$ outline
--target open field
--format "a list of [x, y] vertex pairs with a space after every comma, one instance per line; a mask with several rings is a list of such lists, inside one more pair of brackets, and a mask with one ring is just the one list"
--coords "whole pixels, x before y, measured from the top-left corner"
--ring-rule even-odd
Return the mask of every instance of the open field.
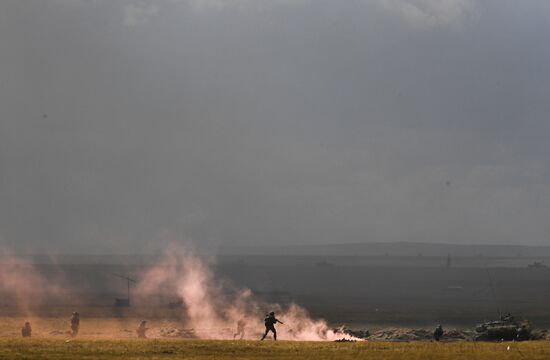
[[0, 339], [0, 359], [112, 359], [116, 358], [133, 359], [293, 359], [379, 359], [383, 360], [398, 359], [483, 359], [496, 358], [500, 360], [513, 359], [548, 359], [550, 355], [550, 342], [496, 343], [444, 343], [426, 342], [404, 343], [374, 343], [370, 342], [344, 343], [288, 342], [230, 341], [159, 340], [83, 340], [79, 339], [68, 342], [61, 340], [46, 340]]
[[[250, 288], [254, 298], [263, 307], [254, 315], [259, 323], [247, 326], [245, 341], [195, 340], [172, 336], [174, 330], [194, 331], [193, 336], [200, 338], [229, 339], [235, 331], [236, 319], [212, 329], [207, 322], [193, 326], [186, 307], [170, 306], [170, 302], [182, 298], [174, 289], [175, 280], [147, 295], [139, 292], [137, 286], [132, 289], [132, 308], [114, 307], [114, 299], [126, 296], [126, 284], [113, 274], [129, 274], [141, 282], [151, 265], [113, 264], [37, 264], [32, 268], [7, 268], [6, 274], [39, 274], [58, 286], [53, 291], [33, 292], [32, 286], [22, 286], [23, 292], [0, 290], [0, 359], [107, 359], [111, 358], [146, 359], [184, 358], [189, 359], [282, 359], [286, 358], [301, 359], [484, 359], [494, 357], [500, 359], [550, 359], [550, 342], [540, 341], [521, 343], [490, 343], [458, 342], [436, 343], [424, 340], [409, 343], [365, 342], [349, 343], [284, 341], [292, 338], [293, 331], [302, 324], [303, 318], [284, 319], [290, 303], [295, 302], [305, 307], [313, 319], [325, 319], [331, 329], [343, 324], [351, 329], [375, 331], [382, 328], [395, 327], [423, 328], [430, 332], [438, 322], [446, 329], [472, 329], [477, 323], [497, 317], [496, 307], [505, 312], [511, 312], [519, 319], [529, 319], [536, 330], [548, 328], [550, 321], [547, 305], [550, 292], [547, 284], [550, 268], [493, 267], [489, 270], [481, 267], [442, 267], [440, 258], [437, 266], [427, 266], [425, 257], [399, 259], [400, 266], [383, 262], [375, 266], [363, 264], [373, 259], [355, 259], [355, 263], [335, 258], [270, 258], [258, 259], [251, 257], [221, 261], [210, 265], [213, 279], [209, 286], [228, 285], [222, 293], [214, 293], [224, 299], [237, 289]], [[274, 303], [281, 305], [280, 315], [285, 323], [280, 329], [280, 342], [258, 342], [263, 328], [261, 311], [268, 311]], [[81, 313], [81, 325], [78, 339], [69, 339], [69, 320], [72, 310]], [[148, 340], [137, 340], [135, 330], [142, 319], [148, 320]], [[20, 339], [20, 328], [27, 319], [33, 328], [33, 339]], [[228, 303], [211, 300], [211, 304], [224, 308]], [[41, 290], [42, 282], [29, 282]], [[25, 278], [11, 283], [26, 285]], [[489, 275], [492, 281], [493, 291], [489, 287]]]
[[[395, 326], [426, 327], [430, 328], [441, 322], [445, 327], [470, 328], [483, 321], [494, 319], [497, 314], [497, 306], [503, 313], [510, 312], [520, 319], [528, 319], [536, 328], [550, 328], [550, 312], [547, 305], [550, 300], [550, 268], [501, 267], [508, 259], [485, 259], [492, 267], [488, 270], [483, 267], [472, 267], [478, 259], [454, 258], [453, 263], [458, 267], [444, 268], [445, 257], [345, 257], [274, 257], [254, 257], [222, 258], [211, 267], [218, 282], [230, 282], [238, 289], [251, 288], [255, 298], [268, 303], [286, 304], [295, 302], [306, 308], [314, 318], [323, 318], [332, 326], [346, 325], [353, 328], [366, 328]], [[26, 316], [31, 313], [39, 317], [68, 317], [72, 311], [79, 311], [85, 318], [92, 318], [181, 319], [184, 313], [181, 309], [170, 309], [168, 303], [179, 298], [169, 287], [164, 292], [141, 298], [133, 287], [134, 301], [132, 309], [114, 308], [114, 299], [126, 296], [126, 283], [112, 273], [128, 274], [140, 281], [150, 265], [106, 264], [36, 264], [36, 271], [49, 279], [58, 279], [68, 294], [49, 301], [39, 297], [30, 298], [29, 311], [20, 311], [11, 293], [0, 292], [0, 316]], [[493, 283], [493, 292], [490, 287], [488, 271]], [[36, 305], [33, 300], [40, 300]]]
[[[69, 318], [57, 317], [49, 317], [45, 318], [37, 317], [0, 317], [0, 322], [2, 326], [0, 329], [0, 338], [12, 338], [19, 337], [21, 333], [21, 328], [25, 321], [30, 321], [33, 330], [32, 334], [33, 338], [48, 339], [64, 339], [69, 337], [70, 329], [70, 323]], [[136, 318], [82, 318], [79, 333], [79, 338], [90, 339], [112, 339], [110, 338], [122, 339], [135, 338], [136, 334], [135, 330], [142, 319]], [[184, 324], [177, 320], [157, 319], [148, 320], [148, 327], [150, 329], [146, 335], [150, 338], [157, 338], [161, 336], [159, 332], [161, 328], [183, 328]]]

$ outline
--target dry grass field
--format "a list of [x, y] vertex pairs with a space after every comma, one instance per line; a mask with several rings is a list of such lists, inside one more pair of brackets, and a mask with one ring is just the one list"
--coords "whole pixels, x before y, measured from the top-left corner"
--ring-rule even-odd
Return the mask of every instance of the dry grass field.
[[486, 343], [482, 342], [444, 342], [438, 343], [429, 341], [409, 342], [322, 342], [261, 341], [255, 340], [257, 334], [251, 333], [249, 340], [235, 341], [171, 339], [160, 338], [159, 329], [163, 327], [182, 327], [180, 322], [157, 319], [151, 321], [150, 339], [141, 340], [135, 338], [135, 328], [139, 322], [139, 318], [84, 318], [78, 338], [72, 340], [68, 334], [68, 319], [56, 317], [29, 319], [33, 325], [33, 337], [29, 339], [22, 339], [19, 332], [22, 324], [26, 319], [21, 317], [2, 317], [0, 332], [0, 359], [166, 359], [336, 359], [340, 360], [353, 359], [436, 359], [440, 360], [451, 359], [550, 359], [550, 342], [538, 341], [517, 343], [513, 342]]
[[78, 339], [69, 341], [61, 339], [25, 339], [5, 338], [0, 340], [0, 359], [120, 359], [232, 359], [336, 359], [340, 360], [355, 359], [376, 359], [380, 360], [403, 359], [436, 359], [440, 360], [453, 359], [550, 359], [550, 342], [496, 343], [477, 343], [465, 342], [445, 343], [425, 342], [403, 343], [364, 342], [352, 343], [317, 342], [227, 341], [181, 340], [116, 340]]

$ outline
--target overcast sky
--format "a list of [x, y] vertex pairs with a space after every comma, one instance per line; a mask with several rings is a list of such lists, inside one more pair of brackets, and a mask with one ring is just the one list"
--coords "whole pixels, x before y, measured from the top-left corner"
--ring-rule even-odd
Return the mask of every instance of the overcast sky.
[[400, 241], [550, 245], [550, 1], [403, 0], [1, 0], [0, 5], [0, 245], [16, 252], [125, 253], [155, 251], [167, 242], [187, 239], [208, 247], [223, 244], [301, 244]]

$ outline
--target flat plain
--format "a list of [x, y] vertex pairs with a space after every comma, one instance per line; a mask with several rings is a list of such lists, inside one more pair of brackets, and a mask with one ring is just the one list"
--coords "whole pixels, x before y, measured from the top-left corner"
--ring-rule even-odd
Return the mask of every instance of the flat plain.
[[[23, 311], [16, 306], [13, 298], [0, 292], [0, 359], [305, 359], [512, 359], [550, 359], [550, 342], [538, 341], [520, 343], [428, 342], [362, 342], [352, 343], [318, 342], [256, 341], [262, 329], [251, 329], [245, 341], [228, 341], [173, 339], [162, 337], [162, 328], [185, 328], [185, 312], [180, 308], [170, 308], [169, 303], [178, 297], [169, 292], [145, 299], [135, 296], [132, 308], [114, 308], [114, 299], [126, 295], [126, 284], [111, 273], [131, 274], [139, 279], [147, 265], [100, 264], [44, 264], [34, 266], [40, 273], [53, 279], [63, 279], [63, 285], [71, 291], [71, 296], [54, 300], [30, 298], [28, 304], [31, 311]], [[260, 301], [285, 305], [294, 301], [306, 308], [314, 319], [324, 318], [334, 328], [343, 324], [352, 329], [375, 329], [391, 327], [410, 327], [431, 329], [440, 322], [447, 329], [471, 329], [480, 322], [497, 317], [496, 307], [505, 312], [511, 312], [519, 319], [528, 319], [537, 330], [550, 327], [550, 313], [547, 307], [550, 291], [547, 284], [550, 268], [527, 268], [525, 264], [515, 267], [509, 264], [510, 259], [455, 259], [452, 268], [445, 268], [445, 257], [432, 258], [425, 256], [401, 258], [385, 256], [368, 258], [338, 258], [334, 257], [290, 258], [284, 257], [223, 259], [212, 268], [217, 279], [228, 279], [238, 288], [249, 288]], [[70, 313], [78, 310], [82, 316], [81, 332], [76, 340], [68, 337]], [[146, 340], [135, 339], [135, 329], [142, 319], [147, 319], [151, 329]], [[27, 319], [33, 325], [33, 339], [20, 339], [20, 328]], [[474, 262], [483, 260], [491, 265], [488, 270]], [[523, 263], [530, 263], [535, 260], [520, 258]], [[491, 290], [488, 271], [493, 285]]]
[[539, 341], [516, 343], [512, 342], [490, 343], [459, 342], [449, 343], [423, 342], [399, 343], [371, 342], [343, 343], [326, 342], [244, 341], [184, 340], [109, 340], [77, 339], [68, 341], [61, 339], [0, 339], [0, 359], [146, 359], [292, 359], [336, 359], [340, 360], [355, 359], [379, 359], [383, 360], [400, 359], [497, 359], [501, 360], [514, 359], [550, 359], [550, 342]]

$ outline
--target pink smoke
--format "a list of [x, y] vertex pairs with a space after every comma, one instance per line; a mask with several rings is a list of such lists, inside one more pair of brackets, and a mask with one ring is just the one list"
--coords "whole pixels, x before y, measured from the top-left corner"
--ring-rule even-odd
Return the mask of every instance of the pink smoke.
[[17, 257], [11, 256], [3, 256], [0, 266], [0, 293], [9, 295], [19, 311], [26, 315], [31, 315], [34, 308], [40, 306], [45, 300], [58, 299], [66, 293], [58, 283], [58, 279], [48, 279], [42, 274], [29, 262]]
[[258, 339], [264, 330], [263, 319], [264, 313], [272, 310], [276, 312], [279, 319], [286, 324], [277, 326], [278, 338], [286, 340], [319, 341], [331, 341], [344, 338], [350, 339], [354, 338], [337, 330], [330, 329], [325, 320], [313, 320], [304, 308], [294, 303], [285, 308], [277, 304], [266, 304], [254, 298], [252, 292], [248, 289], [234, 289], [216, 280], [207, 264], [199, 257], [185, 250], [171, 248], [159, 265], [154, 266], [145, 273], [137, 288], [137, 292], [142, 297], [147, 297], [171, 289], [175, 292], [183, 304], [182, 309], [184, 313], [186, 326], [196, 329], [195, 334], [198, 338], [209, 339], [232, 339], [238, 321], [244, 319], [246, 323], [246, 337]]

